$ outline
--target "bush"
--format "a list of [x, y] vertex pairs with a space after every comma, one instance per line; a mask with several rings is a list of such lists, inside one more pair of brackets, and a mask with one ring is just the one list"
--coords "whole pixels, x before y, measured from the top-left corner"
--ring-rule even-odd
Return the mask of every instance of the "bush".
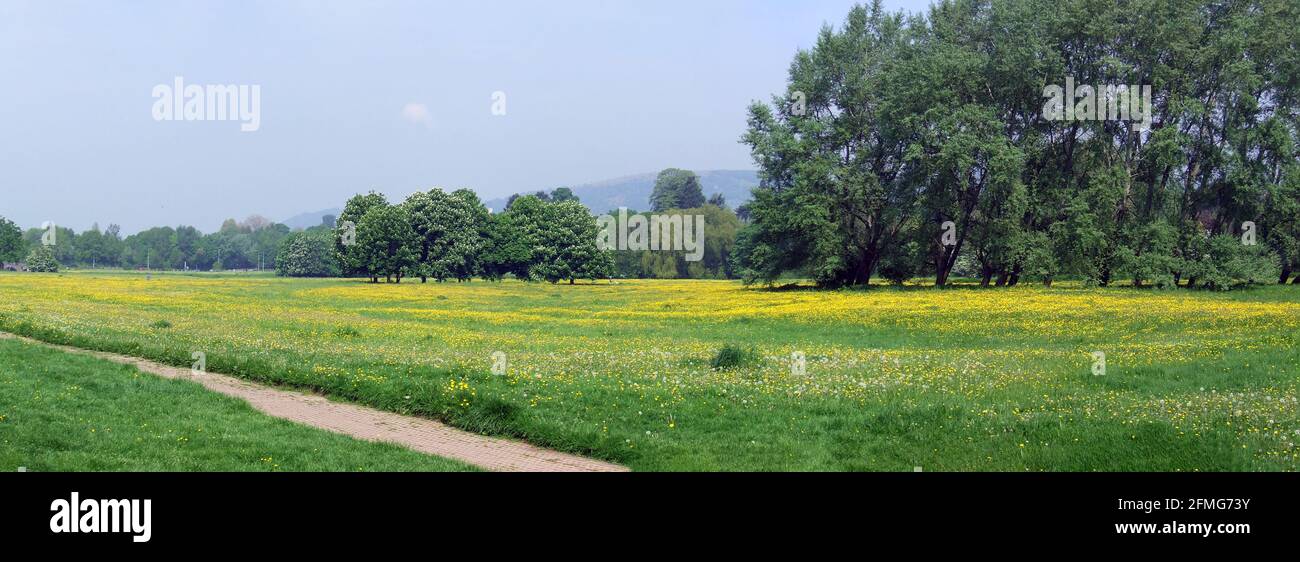
[[879, 264], [878, 269], [881, 277], [896, 285], [902, 285], [908, 280], [917, 275], [921, 268], [924, 257], [918, 244], [914, 241], [910, 241], [895, 248], [887, 249]]
[[26, 265], [28, 270], [34, 272], [59, 272], [59, 264], [52, 251], [48, 246], [38, 245], [31, 250], [26, 259]]
[[1226, 290], [1242, 285], [1275, 283], [1279, 274], [1277, 258], [1265, 245], [1245, 245], [1238, 237], [1226, 235], [1217, 235], [1202, 241], [1196, 246], [1196, 255], [1188, 260], [1186, 270], [1190, 282], [1196, 282], [1207, 288], [1217, 290]]
[[711, 367], [715, 370], [728, 370], [748, 365], [757, 364], [760, 360], [759, 355], [751, 348], [743, 348], [739, 346], [731, 344], [725, 344], [717, 353], [710, 362]]

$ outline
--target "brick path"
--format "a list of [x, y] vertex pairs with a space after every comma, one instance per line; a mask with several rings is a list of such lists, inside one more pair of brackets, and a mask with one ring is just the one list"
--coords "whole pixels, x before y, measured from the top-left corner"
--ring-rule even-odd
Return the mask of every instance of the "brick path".
[[215, 392], [242, 399], [264, 414], [362, 439], [395, 443], [417, 451], [457, 460], [492, 471], [558, 472], [625, 472], [627, 467], [545, 449], [517, 441], [484, 436], [456, 429], [432, 420], [387, 412], [353, 404], [332, 402], [321, 396], [274, 388], [225, 375], [204, 372], [193, 373], [188, 369], [174, 367], [138, 358], [47, 343], [0, 331], [0, 337], [17, 339], [69, 352], [90, 355], [118, 363], [133, 365], [142, 371], [166, 378], [192, 380]]

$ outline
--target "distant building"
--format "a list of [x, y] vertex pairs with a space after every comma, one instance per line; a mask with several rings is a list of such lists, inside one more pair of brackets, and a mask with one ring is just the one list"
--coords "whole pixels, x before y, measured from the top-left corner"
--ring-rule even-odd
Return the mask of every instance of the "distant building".
[[5, 262], [0, 269], [8, 271], [26, 271], [27, 269], [25, 263], [21, 262]]

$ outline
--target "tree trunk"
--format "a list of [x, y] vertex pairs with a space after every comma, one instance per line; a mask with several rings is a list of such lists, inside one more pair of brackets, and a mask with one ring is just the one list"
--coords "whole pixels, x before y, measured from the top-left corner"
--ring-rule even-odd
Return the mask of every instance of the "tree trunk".
[[1297, 275], [1292, 281], [1293, 286], [1294, 285], [1300, 285], [1300, 275]]
[[422, 284], [427, 282], [427, 277], [426, 275], [422, 275], [420, 276], [421, 282]]
[[1017, 285], [1019, 280], [1019, 273], [1012, 273], [1008, 280], [1008, 286], [1013, 287]]
[[947, 286], [952, 266], [946, 252], [941, 251], [940, 258], [936, 271], [936, 286]]
[[1291, 273], [1290, 269], [1282, 269], [1280, 276], [1279, 284], [1286, 284], [1289, 278]]
[[576, 284], [575, 283], [575, 280], [572, 278], [569, 279], [569, 284], [572, 285]]
[[1006, 286], [1010, 276], [1008, 272], [1003, 271], [999, 275], [996, 281], [995, 285], [998, 287], [1002, 287]]
[[984, 267], [982, 273], [981, 284], [980, 282], [981, 287], [987, 287], [992, 279], [993, 273], [992, 268]]
[[848, 280], [848, 285], [868, 285], [874, 269], [874, 265], [876, 258], [874, 251], [866, 250], [861, 250], [858, 263], [856, 264], [852, 273], [852, 278]]
[[1050, 276], [1045, 276], [1042, 281], [1043, 285], [1046, 289], [1051, 287], [1053, 282], [1053, 278]]
[[935, 286], [943, 286], [943, 280], [942, 273], [943, 269], [942, 265], [943, 261], [943, 248], [941, 245], [935, 255], [934, 253], [933, 263], [935, 270]]
[[949, 247], [941, 245], [938, 255], [939, 259], [936, 265], [936, 286], [946, 286], [952, 271], [955, 267], [958, 256], [964, 243], [965, 232], [963, 231], [958, 236], [955, 244]]

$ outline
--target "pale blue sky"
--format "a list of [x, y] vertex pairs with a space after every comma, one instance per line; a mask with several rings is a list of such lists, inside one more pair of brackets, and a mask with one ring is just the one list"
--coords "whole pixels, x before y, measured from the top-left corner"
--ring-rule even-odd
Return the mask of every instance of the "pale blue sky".
[[[747, 149], [738, 143], [748, 102], [782, 91], [787, 67], [797, 49], [810, 47], [822, 23], [840, 24], [853, 0], [752, 0], [408, 2], [253, 2], [0, 0], [0, 213], [29, 228], [49, 219], [77, 230], [117, 222], [127, 234], [150, 226], [188, 224], [210, 232], [225, 218], [259, 213], [278, 221], [298, 213], [339, 206], [352, 194], [375, 188], [395, 199], [433, 186], [474, 188], [485, 199], [520, 191], [599, 180], [674, 166], [698, 169], [752, 169]], [[235, 122], [158, 122], [151, 117], [153, 86], [170, 83], [176, 75], [193, 84], [255, 84], [261, 86], [260, 131], [243, 133]], [[886, 0], [887, 9], [924, 10], [930, 0]], [[427, 122], [403, 118], [407, 104], [422, 104], [430, 112]], [[507, 114], [491, 115], [492, 92], [506, 92]]]

